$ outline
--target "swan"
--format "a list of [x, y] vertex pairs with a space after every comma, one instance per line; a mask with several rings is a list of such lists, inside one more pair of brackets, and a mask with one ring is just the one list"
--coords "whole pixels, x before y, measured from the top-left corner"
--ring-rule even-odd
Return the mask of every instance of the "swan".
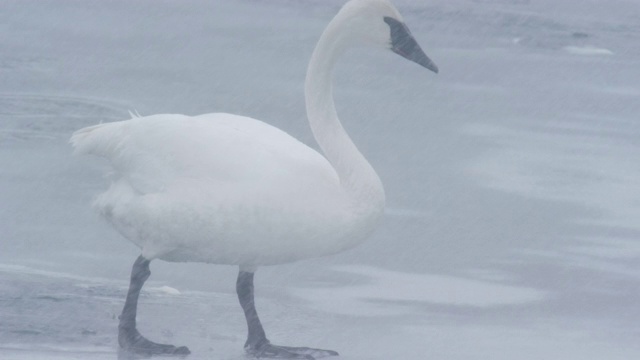
[[356, 246], [372, 232], [383, 212], [385, 201], [383, 186], [377, 174], [352, 142], [339, 121], [333, 102], [331, 77], [335, 62], [346, 49], [363, 44], [386, 48], [436, 73], [438, 68], [421, 49], [393, 5], [385, 0], [352, 0], [345, 4], [324, 30], [310, 58], [304, 88], [308, 122], [324, 156], [282, 131], [256, 119], [224, 113], [213, 113], [193, 117], [174, 114], [135, 116], [128, 120], [86, 127], [75, 132], [70, 141], [76, 154], [88, 154], [107, 159], [113, 169], [110, 187], [95, 199], [94, 207], [115, 229], [142, 250], [133, 264], [129, 288], [119, 322], [118, 344], [125, 350], [144, 354], [190, 354], [188, 347], [155, 343], [142, 336], [135, 327], [139, 293], [150, 274], [149, 263], [155, 259], [176, 262], [199, 262], [239, 266], [236, 292], [246, 318], [248, 333], [245, 350], [251, 356], [262, 357], [310, 359], [338, 354], [334, 351], [273, 345], [268, 341], [254, 305], [254, 273], [258, 267], [291, 262], [307, 258], [334, 254]]

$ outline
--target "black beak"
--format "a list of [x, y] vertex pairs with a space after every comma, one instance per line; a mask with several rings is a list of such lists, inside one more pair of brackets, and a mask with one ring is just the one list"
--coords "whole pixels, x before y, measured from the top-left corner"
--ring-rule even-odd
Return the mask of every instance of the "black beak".
[[384, 17], [384, 21], [390, 26], [391, 32], [391, 50], [407, 59], [412, 61], [436, 73], [439, 71], [437, 65], [425, 54], [416, 41], [405, 24], [397, 20], [390, 17]]

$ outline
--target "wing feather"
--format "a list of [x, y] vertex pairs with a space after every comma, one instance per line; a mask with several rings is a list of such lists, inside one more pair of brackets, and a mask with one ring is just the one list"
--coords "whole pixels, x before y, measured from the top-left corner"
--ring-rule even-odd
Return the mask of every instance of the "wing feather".
[[88, 154], [106, 158], [114, 168], [117, 177], [124, 179], [139, 193], [144, 194], [163, 191], [177, 181], [187, 180], [237, 184], [246, 190], [251, 182], [254, 190], [272, 191], [273, 187], [312, 186], [317, 183], [338, 184], [338, 177], [333, 168], [323, 156], [284, 132], [263, 122], [250, 118], [230, 114], [216, 113], [193, 117], [169, 114], [134, 118], [124, 121], [95, 125], [75, 131], [70, 141], [77, 154]]

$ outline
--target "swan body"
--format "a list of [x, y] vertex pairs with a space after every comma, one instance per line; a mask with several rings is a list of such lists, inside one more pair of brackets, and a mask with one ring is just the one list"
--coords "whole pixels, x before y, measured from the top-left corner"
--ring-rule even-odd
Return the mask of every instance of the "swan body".
[[337, 355], [335, 351], [272, 345], [268, 340], [255, 309], [253, 279], [257, 267], [336, 253], [356, 246], [373, 231], [384, 210], [385, 196], [380, 179], [346, 133], [337, 116], [332, 95], [331, 76], [336, 60], [349, 48], [364, 44], [386, 48], [435, 72], [438, 68], [422, 51], [393, 5], [385, 0], [352, 0], [343, 7], [325, 29], [311, 57], [305, 82], [305, 97], [308, 120], [315, 138], [322, 150], [320, 154], [279, 129], [252, 118], [222, 113], [193, 116], [163, 114], [92, 126], [76, 131], [70, 139], [76, 153], [93, 155], [107, 159], [113, 169], [111, 187], [97, 197], [94, 206], [121, 234], [141, 248], [141, 254], [133, 265], [130, 286], [119, 323], [119, 343], [125, 350], [147, 354], [189, 354], [188, 348], [150, 342], [138, 332], [136, 325], [137, 302], [141, 289], [150, 274], [149, 263], [154, 259], [239, 265], [236, 289], [249, 329], [245, 350], [253, 356], [301, 359]]
[[96, 199], [94, 207], [127, 238], [142, 248], [142, 255], [148, 259], [159, 258], [170, 261], [193, 261], [249, 267], [294, 261], [298, 259], [335, 253], [357, 245], [373, 228], [383, 209], [384, 195], [381, 187], [371, 191], [371, 201], [362, 203], [351, 197], [343, 187], [335, 170], [323, 156], [284, 132], [261, 121], [231, 114], [217, 113], [192, 117], [181, 115], [163, 114], [98, 125], [80, 130], [72, 138], [76, 151], [108, 158], [114, 171], [111, 187]]

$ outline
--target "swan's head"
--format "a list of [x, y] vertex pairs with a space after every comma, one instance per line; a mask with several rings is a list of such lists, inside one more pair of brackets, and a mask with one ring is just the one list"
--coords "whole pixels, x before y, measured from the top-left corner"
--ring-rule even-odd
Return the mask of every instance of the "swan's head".
[[437, 73], [439, 68], [423, 51], [405, 24], [399, 12], [388, 0], [352, 0], [345, 4], [333, 21], [339, 22], [343, 26], [342, 33], [350, 43], [370, 43], [385, 47], [409, 60]]

